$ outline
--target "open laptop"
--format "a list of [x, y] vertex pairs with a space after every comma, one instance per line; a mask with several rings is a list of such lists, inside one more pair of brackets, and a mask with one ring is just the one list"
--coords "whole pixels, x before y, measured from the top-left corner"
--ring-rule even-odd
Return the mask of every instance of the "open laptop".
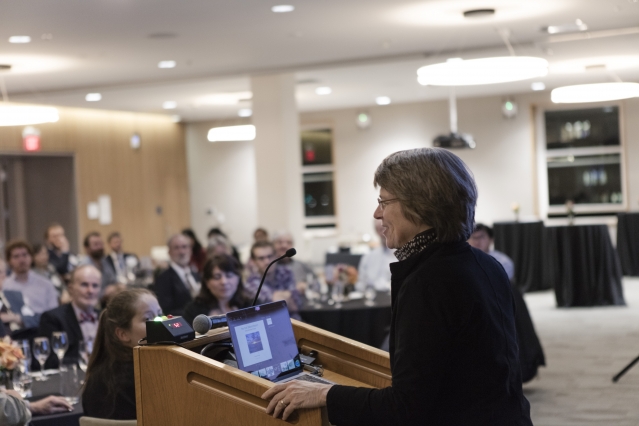
[[292, 380], [302, 380], [327, 384], [335, 383], [304, 372], [296, 342], [287, 306], [285, 301], [278, 301], [226, 313], [227, 320], [238, 363], [238, 368], [242, 370], [271, 381], [280, 383]]

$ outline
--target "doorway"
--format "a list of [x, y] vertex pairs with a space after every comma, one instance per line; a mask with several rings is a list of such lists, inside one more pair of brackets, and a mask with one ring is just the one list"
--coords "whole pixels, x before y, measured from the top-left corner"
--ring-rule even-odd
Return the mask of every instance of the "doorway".
[[19, 238], [26, 240], [32, 244], [43, 242], [45, 229], [52, 223], [56, 222], [63, 226], [72, 252], [78, 253], [78, 224], [74, 161], [73, 155], [22, 155], [0, 154], [0, 241], [3, 250], [7, 241]]

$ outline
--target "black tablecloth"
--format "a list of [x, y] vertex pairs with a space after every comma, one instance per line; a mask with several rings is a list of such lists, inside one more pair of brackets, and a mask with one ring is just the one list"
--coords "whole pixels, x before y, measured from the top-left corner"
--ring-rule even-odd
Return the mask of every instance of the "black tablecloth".
[[495, 240], [494, 239], [495, 250], [505, 253], [513, 260], [515, 268], [514, 285], [523, 292], [545, 290], [551, 288], [551, 284], [543, 279], [543, 241], [544, 225], [542, 221], [522, 223], [518, 222], [507, 222], [495, 223], [493, 227]]
[[617, 250], [622, 267], [623, 275], [628, 276], [639, 276], [639, 212], [633, 213], [618, 213], [617, 238]]
[[[33, 416], [30, 426], [79, 426], [79, 419], [83, 414], [82, 403], [74, 404], [74, 412], [37, 416]], [[57, 373], [48, 376], [50, 380], [44, 381], [37, 381], [34, 379], [32, 386], [32, 391], [33, 397], [29, 398], [30, 401], [36, 401], [53, 394], [60, 395], [60, 375]], [[83, 379], [84, 375], [83, 371], [78, 371], [80, 380]]]
[[361, 299], [342, 303], [342, 308], [338, 309], [323, 302], [321, 309], [305, 306], [300, 312], [303, 321], [323, 329], [374, 347], [380, 347], [388, 332], [391, 318], [391, 306], [390, 293], [378, 293], [375, 302], [375, 306], [369, 307], [364, 304], [365, 300]]
[[590, 226], [561, 226], [545, 228], [545, 242], [546, 247], [545, 262], [545, 272], [549, 283], [554, 287], [558, 307], [613, 305], [625, 305], [621, 280], [622, 276], [621, 267], [617, 253], [614, 249], [611, 242], [607, 225], [592, 225]]

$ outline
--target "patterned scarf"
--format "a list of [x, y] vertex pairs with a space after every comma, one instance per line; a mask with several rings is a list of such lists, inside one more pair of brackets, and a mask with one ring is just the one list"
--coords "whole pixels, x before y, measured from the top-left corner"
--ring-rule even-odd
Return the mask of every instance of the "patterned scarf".
[[411, 240], [407, 243], [395, 251], [395, 255], [398, 260], [401, 261], [405, 260], [412, 256], [421, 252], [427, 248], [433, 243], [437, 241], [437, 237], [435, 231], [436, 230], [432, 228], [417, 235]]

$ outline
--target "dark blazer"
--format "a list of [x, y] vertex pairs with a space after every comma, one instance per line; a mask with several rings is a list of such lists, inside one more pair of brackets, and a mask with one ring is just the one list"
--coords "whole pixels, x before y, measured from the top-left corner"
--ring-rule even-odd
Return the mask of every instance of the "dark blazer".
[[[103, 368], [96, 371], [91, 374], [88, 379], [82, 395], [82, 402], [84, 415], [91, 417], [118, 420], [129, 420], [136, 419], [136, 402], [134, 372], [133, 362], [117, 362], [112, 370], [107, 371]], [[107, 396], [106, 375], [110, 375], [114, 378], [117, 391], [115, 395]]]
[[471, 247], [465, 242], [453, 243], [435, 243], [422, 252], [403, 261], [391, 264], [392, 313], [389, 350], [392, 375], [392, 387], [375, 389], [333, 386], [326, 395], [329, 423], [341, 425], [442, 425], [531, 426], [529, 403], [523, 395], [514, 317], [514, 303], [508, 278], [502, 266], [492, 257]]
[[192, 324], [193, 320], [199, 315], [203, 314], [208, 316], [211, 309], [208, 305], [200, 302], [196, 299], [194, 299], [186, 305], [182, 317], [189, 323], [187, 324]]
[[[193, 300], [189, 290], [178, 275], [173, 268], [170, 267], [158, 276], [154, 284], [154, 289], [159, 303], [164, 315], [182, 316], [186, 305]], [[199, 280], [199, 277], [193, 273], [194, 279]]]
[[[73, 362], [79, 360], [79, 344], [83, 339], [82, 331], [71, 303], [67, 303], [56, 308], [45, 312], [41, 315], [38, 336], [45, 336], [51, 338], [53, 332], [58, 331], [66, 331], [69, 342], [69, 347], [64, 357], [65, 362]], [[47, 360], [45, 364], [45, 369], [57, 368], [60, 363], [52, 349], [52, 353]], [[97, 319], [98, 313], [96, 309], [95, 313]]]

